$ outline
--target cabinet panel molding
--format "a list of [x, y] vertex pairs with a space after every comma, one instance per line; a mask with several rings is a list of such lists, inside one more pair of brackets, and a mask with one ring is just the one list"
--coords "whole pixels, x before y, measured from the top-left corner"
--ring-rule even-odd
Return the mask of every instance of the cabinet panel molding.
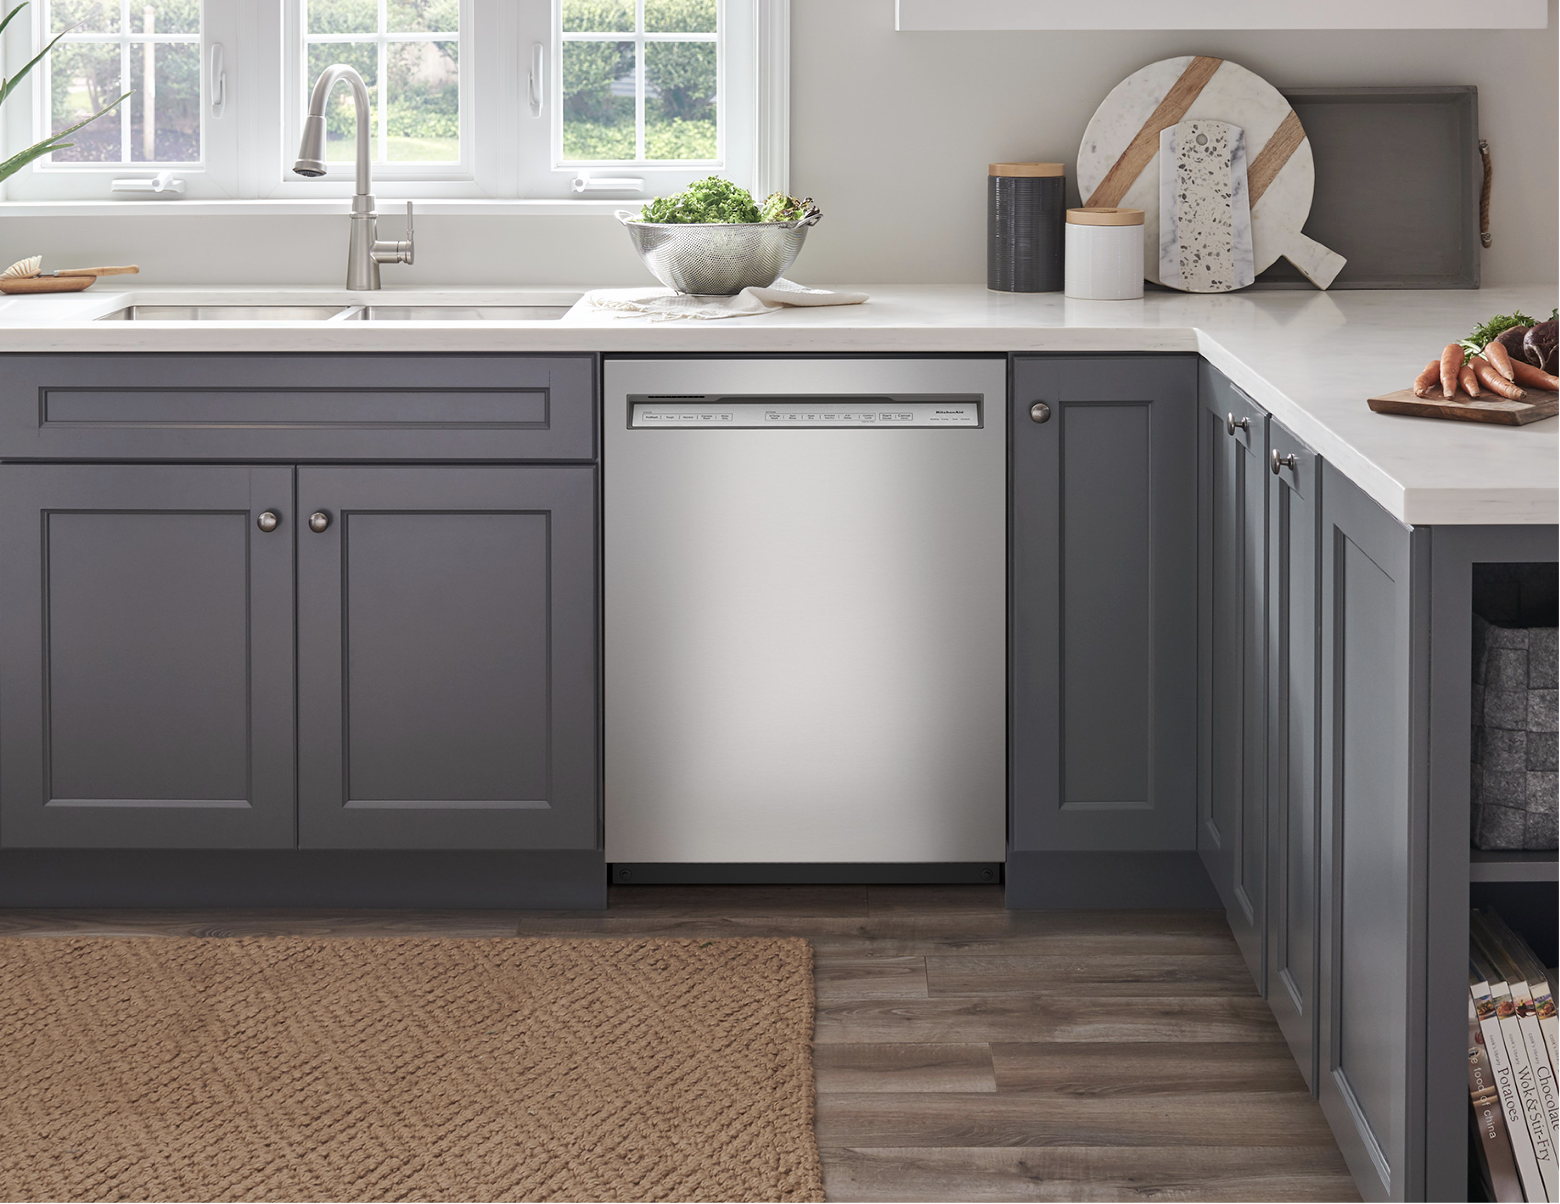
[[[0, 465], [0, 615], [0, 743], [6, 769], [0, 780], [0, 845], [7, 847], [285, 848], [294, 844], [292, 471], [285, 467]], [[282, 516], [278, 528], [262, 533], [255, 520], [266, 509]]]
[[1319, 1096], [1361, 1193], [1368, 1199], [1413, 1199], [1422, 1196], [1424, 1178], [1426, 793], [1428, 705], [1428, 532], [1402, 526], [1332, 467], [1324, 464], [1322, 491], [1321, 858], [1323, 954], [1318, 995], [1320, 1007]]
[[4, 459], [209, 461], [349, 461], [590, 460], [596, 456], [596, 356], [475, 355], [221, 354], [186, 353], [167, 355], [80, 354], [65, 356], [11, 354], [0, 356], [0, 453]]
[[[1011, 846], [1017, 852], [1107, 851], [1192, 851], [1195, 847], [1195, 453], [1196, 360], [1187, 356], [1067, 356], [1016, 356], [1011, 437], [1013, 466], [1011, 608], [1012, 693], [1010, 754]], [[1051, 407], [1045, 422], [1033, 421], [1030, 407], [1039, 400]]]
[[1321, 460], [1275, 420], [1270, 423], [1270, 453], [1293, 459], [1269, 474], [1268, 683], [1268, 880], [1267, 953], [1269, 1001], [1307, 1083], [1315, 1092], [1320, 886], [1319, 756], [1320, 652], [1319, 567]]
[[592, 467], [325, 467], [299, 469], [299, 509], [323, 517], [322, 529], [299, 533], [299, 844], [305, 848], [595, 848], [599, 845], [597, 732], [596, 475]]
[[1211, 877], [1224, 902], [1231, 927], [1260, 992], [1266, 995], [1267, 727], [1267, 663], [1268, 479], [1269, 415], [1220, 373], [1205, 363], [1200, 365], [1200, 520], [1199, 811], [1198, 844]]

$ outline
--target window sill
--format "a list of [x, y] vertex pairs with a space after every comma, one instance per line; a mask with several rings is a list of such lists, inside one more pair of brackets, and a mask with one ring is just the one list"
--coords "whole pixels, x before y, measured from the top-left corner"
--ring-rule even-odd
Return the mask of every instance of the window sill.
[[[0, 202], [0, 217], [233, 216], [346, 216], [349, 202], [347, 197], [304, 199], [211, 200], [207, 199], [11, 201]], [[611, 216], [615, 210], [641, 206], [644, 196], [613, 199], [547, 200], [471, 198], [414, 199], [417, 217], [470, 216]], [[405, 199], [378, 195], [378, 213], [392, 218], [404, 211]]]

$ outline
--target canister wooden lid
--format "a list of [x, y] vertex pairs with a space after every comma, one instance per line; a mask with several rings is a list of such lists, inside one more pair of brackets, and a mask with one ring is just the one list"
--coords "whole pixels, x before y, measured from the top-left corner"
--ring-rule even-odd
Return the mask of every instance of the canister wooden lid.
[[1144, 224], [1144, 211], [1139, 209], [1111, 207], [1084, 207], [1067, 209], [1066, 214], [1066, 222], [1070, 224], [1105, 226], [1132, 226]]
[[999, 177], [1059, 177], [1065, 175], [1065, 165], [1060, 163], [991, 163], [989, 167], [988, 175]]

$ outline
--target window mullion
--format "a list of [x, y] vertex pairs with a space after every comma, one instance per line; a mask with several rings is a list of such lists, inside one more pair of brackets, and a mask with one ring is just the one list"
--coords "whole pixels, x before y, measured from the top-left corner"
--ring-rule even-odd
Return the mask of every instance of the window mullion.
[[645, 45], [645, 0], [636, 0], [635, 102], [636, 106], [636, 160], [642, 162], [646, 159], [645, 130], [646, 84]]
[[[120, 29], [120, 57], [121, 77], [119, 90], [121, 94], [128, 91], [131, 78], [131, 57], [129, 36], [129, 0], [121, 0]], [[132, 108], [135, 98], [130, 96], [119, 108], [120, 126], [121, 162], [128, 164], [131, 160], [132, 126]]]
[[387, 77], [388, 57], [388, 0], [378, 0], [378, 38], [376, 67], [377, 77], [376, 96], [377, 136], [376, 140], [378, 153], [377, 157], [380, 163], [388, 163], [388, 81]]

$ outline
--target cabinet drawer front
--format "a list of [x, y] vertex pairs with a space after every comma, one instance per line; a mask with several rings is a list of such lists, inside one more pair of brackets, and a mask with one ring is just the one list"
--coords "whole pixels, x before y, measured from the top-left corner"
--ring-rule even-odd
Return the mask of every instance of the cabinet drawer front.
[[102, 460], [589, 460], [595, 456], [595, 370], [592, 356], [428, 355], [90, 355], [4, 357], [0, 367], [0, 458]]
[[278, 466], [18, 465], [0, 465], [0, 616], [0, 846], [11, 848], [278, 848], [294, 844], [293, 701], [293, 471]]

